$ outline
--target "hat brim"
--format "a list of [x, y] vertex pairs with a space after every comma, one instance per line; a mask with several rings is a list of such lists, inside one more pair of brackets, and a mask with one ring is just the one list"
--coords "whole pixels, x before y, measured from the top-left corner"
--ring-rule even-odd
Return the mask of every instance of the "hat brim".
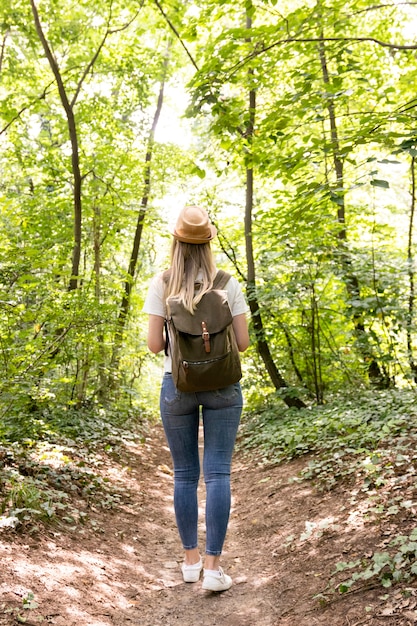
[[202, 244], [210, 242], [217, 234], [217, 229], [214, 225], [210, 224], [209, 226], [210, 232], [210, 236], [205, 238], [197, 238], [187, 237], [180, 235], [175, 228], [172, 232], [172, 234], [176, 240], [185, 243], [198, 244]]

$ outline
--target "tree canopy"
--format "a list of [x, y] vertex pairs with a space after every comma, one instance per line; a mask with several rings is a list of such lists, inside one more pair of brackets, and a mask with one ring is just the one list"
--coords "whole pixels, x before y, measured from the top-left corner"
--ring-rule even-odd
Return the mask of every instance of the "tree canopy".
[[415, 100], [416, 50], [413, 27], [417, 22], [417, 6], [412, 2], [372, 4], [369, 0], [297, 2], [232, 2], [211, 0], [195, 5], [176, 1], [129, 3], [106, 1], [59, 4], [52, 0], [2, 3], [0, 26], [1, 239], [0, 254], [1, 411], [4, 417], [43, 412], [51, 402], [75, 407], [116, 405], [127, 410], [146, 407], [158, 363], [146, 351], [146, 321], [140, 309], [151, 275], [166, 266], [169, 243], [167, 224], [186, 201], [206, 205], [221, 232], [216, 247], [218, 264], [234, 272], [243, 283], [251, 310], [253, 348], [245, 359], [247, 396], [255, 402], [276, 389], [288, 406], [321, 403], [339, 388], [414, 386], [417, 379], [415, 303]]

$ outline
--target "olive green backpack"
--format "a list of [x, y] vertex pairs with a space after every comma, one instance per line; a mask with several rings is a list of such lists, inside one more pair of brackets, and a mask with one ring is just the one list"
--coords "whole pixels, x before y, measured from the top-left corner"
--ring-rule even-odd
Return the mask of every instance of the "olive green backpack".
[[172, 375], [175, 386], [181, 391], [196, 392], [220, 389], [239, 381], [242, 375], [240, 357], [232, 324], [232, 316], [224, 289], [231, 275], [219, 269], [215, 278], [212, 289], [205, 293], [198, 304], [194, 314], [187, 311], [177, 296], [169, 297], [167, 303], [166, 332], [167, 343], [165, 353], [169, 344], [172, 361]]

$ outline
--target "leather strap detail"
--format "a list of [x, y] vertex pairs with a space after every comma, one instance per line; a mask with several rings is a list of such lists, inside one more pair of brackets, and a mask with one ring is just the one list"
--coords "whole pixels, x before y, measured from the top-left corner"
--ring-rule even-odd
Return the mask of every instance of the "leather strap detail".
[[205, 321], [201, 322], [202, 328], [202, 338], [204, 343], [205, 351], [206, 353], [210, 353], [211, 349], [210, 342], [210, 335], [207, 328], [206, 323]]

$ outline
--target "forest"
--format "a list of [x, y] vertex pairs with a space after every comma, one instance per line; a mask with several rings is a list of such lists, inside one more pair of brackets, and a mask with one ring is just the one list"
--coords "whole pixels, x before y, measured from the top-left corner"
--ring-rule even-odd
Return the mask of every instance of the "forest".
[[[383, 551], [357, 547], [358, 558], [339, 562], [318, 596], [322, 606], [360, 586], [403, 590], [389, 606], [405, 626], [404, 597], [409, 611], [417, 572], [417, 490], [417, 390], [416, 159], [417, 3], [411, 1], [335, 0], [203, 0], [197, 3], [174, 0], [67, 0], [2, 0], [0, 12], [0, 535], [8, 541], [56, 526], [87, 524], [88, 514], [74, 504], [64, 473], [83, 483], [82, 491], [116, 509], [119, 500], [90, 457], [98, 448], [113, 461], [121, 446], [142, 445], [157, 424], [162, 355], [151, 355], [146, 345], [147, 317], [142, 310], [150, 279], [169, 265], [170, 227], [185, 203], [205, 206], [220, 235], [213, 244], [217, 265], [239, 278], [248, 303], [251, 346], [242, 358], [245, 412], [238, 443], [238, 456], [266, 469], [305, 460], [297, 481], [324, 493], [353, 488], [365, 507], [364, 520], [390, 539]], [[302, 626], [300, 618], [266, 624]]]

